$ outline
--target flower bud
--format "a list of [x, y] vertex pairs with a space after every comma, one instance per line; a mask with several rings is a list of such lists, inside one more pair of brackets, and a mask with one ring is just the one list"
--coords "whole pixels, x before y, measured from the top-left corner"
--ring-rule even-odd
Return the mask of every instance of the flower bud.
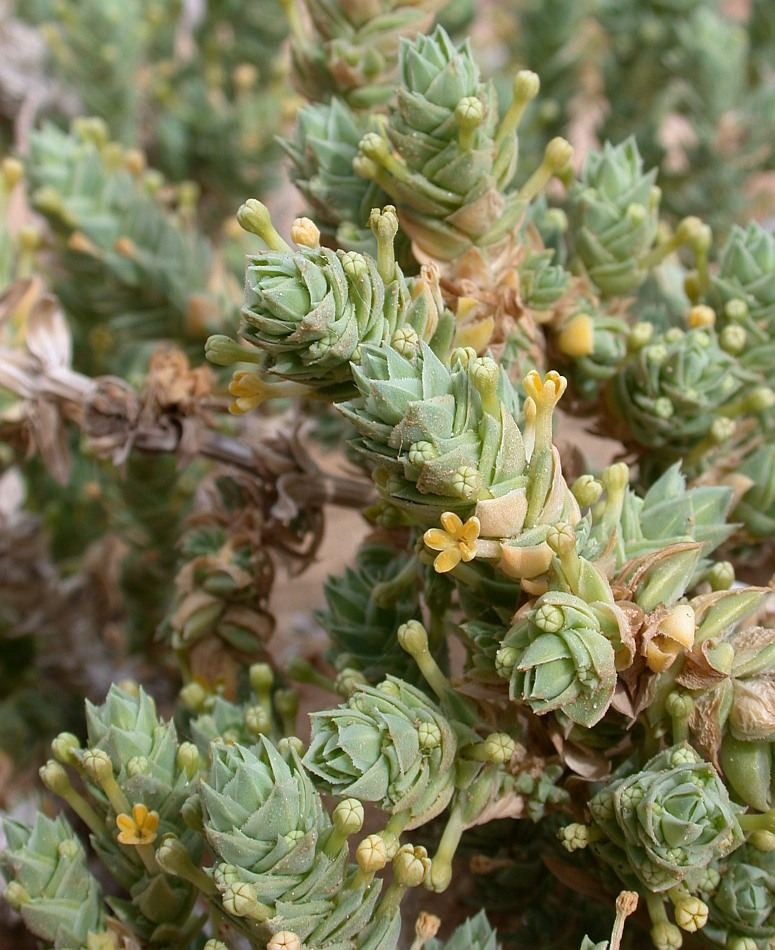
[[484, 750], [487, 756], [488, 760], [494, 764], [504, 764], [510, 761], [514, 753], [516, 745], [513, 739], [505, 733], [493, 733], [486, 738], [484, 744]]
[[404, 887], [416, 887], [422, 883], [431, 867], [431, 861], [425, 848], [421, 846], [413, 846], [409, 844], [400, 847], [393, 860], [394, 877], [398, 884]]
[[297, 934], [291, 931], [285, 930], [275, 933], [267, 944], [266, 950], [301, 950], [302, 945], [301, 940]]
[[256, 904], [256, 893], [254, 887], [250, 884], [243, 882], [238, 882], [228, 886], [222, 896], [222, 904], [227, 913], [239, 917], [243, 917], [249, 914]]
[[574, 482], [571, 488], [572, 493], [581, 507], [589, 507], [595, 504], [601, 497], [603, 490], [603, 484], [592, 475], [583, 475]]
[[291, 239], [298, 245], [317, 249], [320, 245], [320, 231], [316, 224], [308, 217], [299, 217], [294, 220], [291, 226]]
[[379, 834], [371, 834], [360, 842], [356, 850], [356, 860], [361, 870], [365, 873], [374, 873], [384, 868], [388, 862], [388, 850], [384, 840]]
[[178, 769], [186, 774], [189, 779], [193, 779], [200, 767], [200, 756], [196, 745], [190, 742], [185, 742], [180, 745], [176, 754], [176, 762]]
[[703, 327], [714, 326], [716, 319], [716, 315], [714, 310], [710, 307], [706, 305], [697, 305], [690, 310], [687, 319], [689, 326], [694, 329]]
[[709, 908], [702, 900], [695, 896], [688, 895], [675, 905], [674, 912], [675, 921], [680, 928], [688, 932], [693, 933], [704, 927], [708, 920]]
[[683, 941], [679, 928], [674, 924], [668, 921], [660, 921], [651, 929], [651, 938], [656, 950], [678, 950], [681, 948]]
[[358, 833], [363, 828], [364, 814], [364, 807], [357, 799], [349, 798], [340, 802], [333, 811], [332, 817], [335, 826], [340, 833], [347, 836]]
[[1, 895], [14, 910], [19, 911], [24, 905], [30, 901], [30, 895], [23, 886], [16, 881], [10, 881]]
[[77, 758], [73, 754], [73, 750], [79, 750], [81, 746], [78, 737], [71, 733], [63, 732], [54, 738], [51, 744], [52, 753], [59, 762], [72, 765], [76, 764]]

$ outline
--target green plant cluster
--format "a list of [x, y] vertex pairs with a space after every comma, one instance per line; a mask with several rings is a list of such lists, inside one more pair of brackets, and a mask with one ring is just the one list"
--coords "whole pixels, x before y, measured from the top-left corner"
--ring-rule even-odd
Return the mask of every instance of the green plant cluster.
[[[771, 167], [773, 23], [765, 0], [740, 21], [706, 0], [586, 4], [521, 2], [495, 16], [518, 22], [506, 92], [471, 5], [371, 0], [183, 4], [41, 1], [15, 12], [42, 30], [52, 72], [94, 117], [43, 116], [0, 165], [0, 798], [6, 813], [0, 862], [8, 911], [41, 946], [64, 950], [466, 950], [699, 946], [760, 950], [775, 946], [775, 610], [775, 237], [744, 198], [745, 176]], [[314, 562], [326, 529], [346, 507], [361, 514], [362, 535], [341, 538], [341, 568], [324, 583], [313, 620], [296, 617], [295, 578]], [[279, 150], [306, 211], [287, 226], [271, 193]], [[583, 430], [605, 436], [608, 453], [586, 456]], [[31, 824], [15, 812], [32, 795], [45, 796]], [[44, 793], [27, 775], [38, 764]]]

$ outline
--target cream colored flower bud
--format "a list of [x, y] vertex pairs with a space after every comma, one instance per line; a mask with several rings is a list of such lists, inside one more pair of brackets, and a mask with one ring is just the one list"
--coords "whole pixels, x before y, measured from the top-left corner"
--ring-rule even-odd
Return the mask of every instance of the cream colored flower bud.
[[246, 916], [256, 903], [256, 893], [254, 888], [251, 884], [243, 882], [238, 882], [227, 887], [222, 896], [222, 903], [226, 912], [234, 916], [241, 917]]
[[524, 100], [532, 100], [537, 96], [540, 89], [540, 78], [536, 73], [530, 70], [520, 70], [516, 75], [513, 86], [513, 95], [515, 99]]
[[544, 160], [549, 167], [557, 171], [561, 170], [570, 162], [573, 157], [574, 151], [572, 145], [565, 139], [561, 137], [556, 137], [548, 143], [545, 152], [545, 156]]
[[697, 305], [690, 309], [687, 319], [689, 326], [694, 329], [702, 327], [714, 326], [716, 319], [716, 315], [714, 310], [710, 307], [706, 305]]
[[362, 828], [364, 820], [364, 807], [357, 799], [349, 798], [340, 802], [334, 810], [332, 816], [334, 824], [338, 831], [343, 834], [349, 835], [358, 833]]
[[656, 950], [679, 950], [683, 943], [683, 939], [679, 928], [674, 924], [668, 921], [661, 921], [654, 926], [651, 931], [651, 938]]
[[316, 248], [320, 247], [320, 231], [316, 224], [308, 217], [299, 217], [294, 220], [291, 226], [291, 238], [297, 245], [312, 248]]
[[200, 766], [200, 758], [199, 751], [194, 743], [188, 742], [184, 742], [179, 747], [176, 756], [176, 763], [180, 771], [185, 773], [189, 779], [193, 778]]
[[356, 860], [361, 870], [365, 873], [374, 873], [384, 868], [388, 862], [388, 850], [384, 840], [379, 834], [371, 834], [360, 842], [356, 850]]
[[418, 916], [415, 923], [415, 933], [418, 939], [423, 941], [427, 941], [435, 937], [439, 930], [441, 923], [440, 918], [432, 914], [422, 911]]
[[23, 886], [16, 881], [11, 881], [4, 890], [2, 896], [13, 909], [19, 911], [30, 899], [30, 895]]
[[421, 846], [413, 846], [409, 844], [400, 847], [393, 861], [394, 877], [398, 884], [405, 887], [416, 887], [422, 883], [431, 867], [431, 861], [425, 848]]
[[75, 764], [76, 758], [73, 753], [76, 750], [80, 749], [80, 742], [77, 736], [71, 733], [62, 732], [53, 740], [51, 746], [52, 752], [56, 759], [64, 764]]
[[493, 733], [486, 738], [484, 744], [484, 750], [489, 761], [495, 764], [503, 764], [508, 763], [511, 759], [516, 747], [514, 740], [505, 733]]
[[82, 760], [82, 764], [87, 774], [90, 778], [98, 783], [102, 783], [105, 779], [113, 777], [113, 768], [111, 760], [108, 754], [102, 750], [96, 749], [93, 750], [89, 749], [84, 754]]
[[693, 933], [704, 927], [708, 920], [709, 908], [699, 897], [689, 895], [675, 905], [674, 914], [677, 925], [682, 929], [688, 932]]
[[244, 717], [245, 724], [248, 730], [256, 736], [268, 733], [272, 727], [272, 721], [270, 716], [266, 709], [261, 706], [253, 706], [246, 710]]
[[602, 495], [603, 489], [602, 483], [590, 474], [580, 476], [571, 487], [572, 493], [581, 507], [589, 507], [597, 503]]
[[275, 933], [267, 944], [267, 950], [301, 950], [302, 945], [301, 940], [297, 934], [291, 931], [285, 930]]

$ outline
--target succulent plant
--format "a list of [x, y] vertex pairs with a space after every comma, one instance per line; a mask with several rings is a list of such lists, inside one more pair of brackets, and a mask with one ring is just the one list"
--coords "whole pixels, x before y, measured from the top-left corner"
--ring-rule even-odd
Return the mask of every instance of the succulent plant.
[[405, 622], [420, 619], [420, 606], [416, 588], [410, 577], [406, 584], [403, 576], [412, 566], [409, 556], [380, 544], [367, 542], [357, 553], [354, 566], [346, 568], [343, 575], [329, 577], [324, 587], [327, 609], [318, 613], [318, 618], [331, 639], [333, 660], [338, 668], [350, 667], [360, 670], [370, 683], [375, 684], [388, 672], [409, 682], [415, 681], [419, 673], [415, 664], [397, 641], [394, 632]]
[[490, 925], [483, 910], [473, 917], [469, 918], [457, 927], [448, 940], [442, 942], [433, 938], [424, 946], [429, 950], [472, 950], [496, 950], [500, 947], [495, 930]]
[[590, 152], [578, 181], [569, 190], [569, 211], [575, 250], [594, 285], [604, 297], [633, 293], [645, 278], [646, 272], [643, 259], [653, 245], [657, 235], [659, 192], [655, 187], [656, 169], [643, 173], [643, 162], [633, 137], [621, 145], [606, 144], [602, 152]]
[[418, 689], [392, 676], [376, 687], [360, 686], [345, 706], [312, 714], [312, 741], [303, 761], [323, 789], [338, 796], [349, 796], [373, 802], [390, 814], [406, 813], [409, 829], [424, 823], [444, 810], [453, 793], [455, 775], [453, 766], [457, 744], [456, 733], [441, 711]]
[[252, 749], [215, 744], [209, 775], [199, 784], [205, 836], [217, 859], [211, 873], [223, 907], [232, 916], [245, 921], [253, 938], [271, 939], [271, 935], [288, 930], [317, 947], [344, 947], [371, 919], [379, 890], [379, 883], [368, 889], [369, 879], [360, 884], [352, 880], [349, 895], [344, 889], [348, 871], [346, 836], [360, 829], [363, 819], [362, 808], [349, 823], [342, 818], [343, 833], [333, 824], [294, 750], [285, 759], [267, 738], [262, 738]]
[[612, 416], [623, 420], [627, 431], [626, 438], [650, 450], [660, 450], [662, 459], [670, 464], [680, 457], [690, 464], [701, 466], [706, 452], [729, 437], [734, 430], [736, 416], [765, 411], [771, 403], [770, 392], [755, 376], [745, 370], [737, 359], [722, 348], [720, 340], [713, 327], [684, 330], [673, 328], [658, 336], [636, 351], [609, 383], [606, 395], [606, 405]]
[[382, 0], [375, 4], [351, 4], [321, 0], [305, 0], [312, 26], [308, 31], [297, 13], [291, 6], [292, 54], [297, 84], [307, 99], [314, 101], [335, 96], [343, 99], [356, 109], [377, 106], [391, 98], [399, 42], [401, 38], [414, 36], [429, 27], [436, 11], [441, 5], [440, 0], [422, 0], [418, 3], [403, 3], [399, 0]]
[[601, 620], [600, 611], [577, 596], [557, 591], [550, 591], [540, 597], [531, 611], [512, 627], [504, 640], [496, 662], [499, 672], [510, 679], [510, 695], [513, 700], [525, 703], [537, 714], [545, 714], [559, 709], [573, 721], [590, 728], [601, 719], [611, 702], [616, 684], [614, 648], [603, 630], [617, 624], [610, 613]]
[[[516, 129], [527, 102], [537, 94], [538, 78], [528, 71], [517, 75], [512, 104], [500, 124], [493, 85], [480, 82], [479, 71], [468, 44], [458, 49], [440, 25], [431, 36], [420, 36], [412, 43], [404, 41], [401, 48], [399, 96], [384, 132], [367, 134], [361, 142], [356, 171], [380, 185], [396, 202], [404, 229], [421, 252], [442, 261], [453, 260], [471, 247], [503, 244], [522, 216], [529, 200], [540, 188], [538, 181], [526, 191], [506, 191], [516, 167], [517, 151]], [[555, 141], [546, 156], [546, 172], [538, 173], [542, 184], [569, 159], [572, 150], [563, 139]]]
[[[769, 220], [763, 172], [772, 171], [775, 109], [769, 10], [758, 0], [733, 14], [713, 0], [524, 1], [471, 30], [490, 82], [462, 33], [476, 12], [470, 0], [310, 0], [254, 1], [84, 3], [58, 12], [55, 0], [29, 0], [0, 21], [0, 224], [0, 704], [0, 805], [11, 805], [52, 719], [63, 729], [73, 690], [88, 695], [85, 731], [70, 716], [39, 776], [89, 832], [91, 858], [63, 819], [7, 823], [6, 896], [38, 941], [67, 950], [388, 950], [497, 949], [499, 939], [482, 913], [460, 923], [421, 913], [407, 941], [406, 892], [423, 885], [429, 912], [444, 889], [497, 913], [502, 942], [542, 950], [641, 947], [643, 934], [624, 922], [642, 898], [655, 950], [677, 950], [683, 931], [732, 950], [775, 944], [771, 925], [775, 634], [769, 589], [734, 581], [766, 577], [774, 532], [775, 240], [764, 225], [733, 225], [743, 206]], [[59, 121], [68, 99], [51, 93], [20, 19], [49, 26], [51, 76], [70, 80], [104, 117], [38, 130], [36, 108]], [[295, 578], [316, 559], [330, 511], [337, 555], [358, 552], [326, 585], [318, 625], [295, 614], [307, 595]], [[272, 224], [292, 203], [267, 192], [282, 147], [311, 216], [294, 219], [287, 244]], [[329, 451], [349, 440], [347, 469], [306, 449], [311, 416]], [[288, 26], [295, 84], [308, 105], [289, 97], [281, 60]], [[301, 703], [312, 712], [311, 740], [305, 748], [296, 719]], [[369, 527], [336, 518], [341, 506], [364, 515]], [[580, 427], [610, 440], [589, 452]], [[247, 270], [241, 323], [235, 282]], [[193, 363], [204, 355], [234, 377]], [[158, 715], [149, 684], [175, 722]], [[338, 697], [322, 710], [315, 688]], [[25, 159], [3, 158], [13, 140]]]
[[709, 901], [710, 915], [704, 934], [714, 944], [724, 946], [745, 945], [746, 938], [757, 946], [767, 944], [775, 935], [775, 917], [773, 913], [775, 896], [775, 881], [773, 877], [773, 859], [771, 851], [762, 851], [750, 845], [744, 845], [727, 859], [720, 885]]
[[688, 745], [668, 748], [651, 759], [641, 771], [611, 783], [590, 800], [590, 809], [599, 841], [593, 845], [600, 858], [619, 872], [625, 869], [628, 877], [636, 878], [649, 891], [658, 893], [669, 889], [739, 848], [744, 839], [738, 819], [739, 807], [733, 804], [717, 771]]
[[19, 911], [25, 924], [31, 932], [54, 948], [82, 947], [105, 932], [105, 918], [100, 885], [88, 868], [84, 847], [63, 815], [54, 820], [38, 813], [33, 828], [6, 818], [4, 825], [7, 846], [2, 856], [2, 871], [8, 883], [4, 892], [5, 899]]
[[46, 216], [59, 236], [64, 274], [56, 289], [73, 319], [98, 371], [117, 358], [116, 347], [125, 360], [129, 344], [161, 338], [195, 341], [198, 351], [207, 332], [219, 327], [219, 309], [228, 303], [224, 293], [213, 293], [207, 283], [212, 271], [213, 247], [195, 228], [186, 225], [185, 214], [177, 216], [166, 209], [155, 194], [160, 185], [157, 174], [146, 170], [144, 156], [109, 142], [107, 129], [98, 119], [76, 122], [70, 134], [49, 125], [33, 135], [26, 165], [35, 209]]
[[300, 248], [294, 252], [274, 230], [266, 208], [254, 199], [242, 206], [239, 217], [243, 227], [260, 235], [271, 247], [248, 259], [242, 336], [265, 354], [265, 358], [239, 347], [226, 337], [212, 337], [208, 342], [208, 357], [223, 366], [242, 361], [264, 363], [266, 370], [290, 382], [269, 387], [259, 375], [241, 371], [235, 377], [229, 390], [238, 397], [232, 411], [243, 412], [274, 396], [302, 395], [316, 388], [329, 395], [347, 392], [352, 378], [350, 364], [357, 362], [364, 346], [396, 338], [396, 346], [417, 347], [421, 339], [433, 339], [445, 307], [439, 297], [437, 278], [406, 280], [395, 261], [393, 241], [398, 227], [395, 212], [390, 205], [381, 212], [374, 208], [369, 222], [377, 239], [377, 259], [355, 251], [334, 251], [320, 246], [317, 226], [307, 219], [298, 219], [293, 228]]
[[355, 112], [342, 100], [333, 97], [330, 102], [308, 105], [299, 112], [293, 139], [283, 140], [282, 145], [292, 162], [291, 179], [307, 201], [327, 243], [336, 239], [337, 245], [348, 250], [371, 250], [371, 245], [377, 246], [367, 225], [371, 209], [388, 203], [387, 197], [376, 184], [360, 177], [353, 170], [353, 161], [357, 155], [359, 142], [367, 132], [374, 131], [375, 124], [369, 114]]

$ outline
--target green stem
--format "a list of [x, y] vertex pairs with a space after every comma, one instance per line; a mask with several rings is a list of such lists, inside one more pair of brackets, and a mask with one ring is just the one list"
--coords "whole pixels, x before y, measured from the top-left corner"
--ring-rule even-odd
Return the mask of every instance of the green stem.
[[385, 892], [378, 905], [375, 913], [375, 917], [394, 916], [398, 911], [402, 900], [409, 887], [398, 884], [394, 879]]
[[694, 240], [700, 228], [705, 227], [698, 218], [688, 217], [680, 222], [674, 234], [666, 241], [655, 247], [638, 261], [638, 268], [648, 270], [658, 265], [669, 255], [681, 246]]
[[416, 580], [419, 563], [418, 555], [413, 555], [395, 576], [391, 580], [382, 582], [376, 585], [371, 594], [371, 599], [379, 608], [387, 608], [396, 602], [403, 590], [407, 588]]
[[385, 828], [380, 834], [385, 843], [389, 857], [393, 857], [400, 844], [400, 837], [409, 822], [411, 816], [410, 812], [407, 810], [392, 815]]
[[446, 825], [437, 851], [432, 861], [427, 884], [432, 891], [439, 892], [446, 890], [452, 880], [452, 864], [456, 851], [465, 828], [465, 823], [461, 805], [456, 805], [451, 812]]
[[739, 817], [740, 826], [747, 835], [755, 831], [764, 831], [775, 832], [775, 809], [764, 813], [752, 814], [746, 814]]

